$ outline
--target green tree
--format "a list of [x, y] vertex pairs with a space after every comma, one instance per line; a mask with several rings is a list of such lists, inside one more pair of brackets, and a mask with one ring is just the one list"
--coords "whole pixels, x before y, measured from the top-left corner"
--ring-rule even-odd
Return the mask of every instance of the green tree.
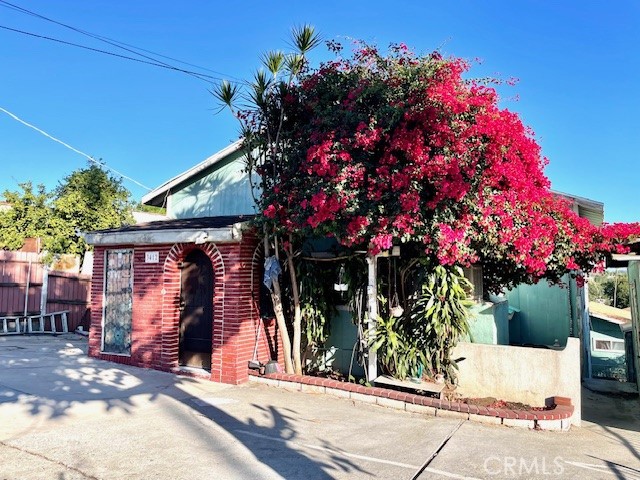
[[142, 212], [155, 214], [166, 215], [166, 207], [160, 207], [148, 205], [138, 202], [132, 207], [134, 211], [138, 212]]
[[44, 242], [46, 250], [53, 255], [66, 253], [83, 255], [88, 249], [88, 245], [80, 235], [84, 232], [119, 227], [123, 225], [132, 223], [130, 192], [121, 184], [121, 180], [110, 175], [99, 166], [94, 164], [82, 169], [76, 170], [62, 181], [54, 191], [52, 225], [53, 233]]
[[629, 307], [629, 285], [626, 271], [618, 271], [608, 270], [607, 272], [597, 275], [590, 279], [588, 286], [590, 299], [594, 301], [601, 302], [617, 308], [625, 308]]
[[50, 202], [51, 194], [46, 192], [44, 185], [38, 185], [34, 191], [31, 181], [19, 184], [21, 191], [11, 191], [7, 190], [2, 194], [10, 207], [0, 213], [0, 249], [15, 250], [20, 249], [24, 244], [26, 238], [48, 237], [50, 230], [51, 208]]
[[603, 292], [609, 304], [617, 308], [627, 308], [629, 305], [629, 285], [626, 273], [620, 274], [616, 272], [613, 276], [607, 277], [603, 284]]

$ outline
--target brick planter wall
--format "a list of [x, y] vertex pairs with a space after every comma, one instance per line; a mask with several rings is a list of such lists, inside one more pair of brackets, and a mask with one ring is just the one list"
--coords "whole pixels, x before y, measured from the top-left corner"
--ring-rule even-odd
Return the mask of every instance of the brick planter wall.
[[[248, 381], [247, 363], [253, 356], [258, 322], [263, 322], [258, 340], [258, 360], [265, 362], [272, 358], [269, 345], [278, 346], [275, 322], [262, 320], [259, 315], [259, 290], [262, 279], [262, 259], [259, 253], [258, 238], [245, 233], [241, 242], [196, 245], [191, 243], [184, 244], [140, 246], [130, 245], [96, 246], [94, 254], [94, 266], [92, 284], [91, 323], [89, 343], [89, 355], [109, 361], [167, 371], [179, 371], [178, 358], [179, 341], [178, 332], [180, 317], [180, 263], [194, 249], [201, 249], [212, 261], [214, 280], [211, 381], [236, 384]], [[134, 248], [133, 282], [132, 341], [131, 355], [114, 355], [101, 352], [105, 249]], [[145, 263], [145, 252], [159, 252], [159, 263]]]
[[382, 406], [442, 417], [450, 417], [490, 424], [544, 430], [568, 430], [571, 425], [571, 418], [574, 413], [574, 408], [570, 399], [565, 397], [553, 397], [555, 408], [543, 411], [533, 410], [513, 410], [505, 408], [490, 408], [393, 390], [385, 388], [371, 387], [324, 378], [278, 373], [263, 375], [250, 371], [250, 380], [278, 387], [305, 392], [327, 394]]

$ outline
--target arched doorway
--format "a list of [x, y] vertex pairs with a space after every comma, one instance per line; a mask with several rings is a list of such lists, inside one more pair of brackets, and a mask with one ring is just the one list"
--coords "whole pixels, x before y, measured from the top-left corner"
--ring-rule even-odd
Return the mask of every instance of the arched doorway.
[[183, 263], [181, 277], [180, 314], [179, 341], [179, 365], [211, 370], [213, 308], [213, 269], [210, 259], [202, 250], [194, 250], [188, 254]]

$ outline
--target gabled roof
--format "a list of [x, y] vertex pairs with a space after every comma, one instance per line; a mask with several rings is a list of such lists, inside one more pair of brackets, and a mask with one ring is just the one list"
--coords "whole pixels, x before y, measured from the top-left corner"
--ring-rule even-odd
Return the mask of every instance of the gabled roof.
[[160, 186], [156, 188], [142, 197], [142, 203], [148, 205], [163, 206], [165, 196], [172, 188], [184, 182], [236, 152], [241, 148], [243, 139], [239, 139], [206, 159], [200, 163], [180, 174], [172, 178]]
[[570, 201], [573, 209], [579, 216], [588, 219], [594, 226], [601, 226], [604, 221], [604, 203], [596, 201], [587, 198], [552, 190], [553, 194], [564, 198]]

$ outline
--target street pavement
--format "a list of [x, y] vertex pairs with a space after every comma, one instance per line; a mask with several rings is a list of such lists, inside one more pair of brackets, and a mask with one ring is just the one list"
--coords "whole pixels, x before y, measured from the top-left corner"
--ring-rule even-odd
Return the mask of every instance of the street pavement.
[[[585, 412], [583, 426], [567, 432], [532, 431], [416, 414], [324, 395], [289, 391], [254, 383], [233, 386], [101, 361], [86, 356], [86, 338], [70, 334], [55, 336], [0, 336], [0, 479], [106, 479], [414, 479], [501, 479], [505, 478], [640, 479], [640, 409], [638, 400], [606, 397], [590, 393], [585, 404], [596, 413]], [[607, 405], [616, 410], [608, 417]]]

